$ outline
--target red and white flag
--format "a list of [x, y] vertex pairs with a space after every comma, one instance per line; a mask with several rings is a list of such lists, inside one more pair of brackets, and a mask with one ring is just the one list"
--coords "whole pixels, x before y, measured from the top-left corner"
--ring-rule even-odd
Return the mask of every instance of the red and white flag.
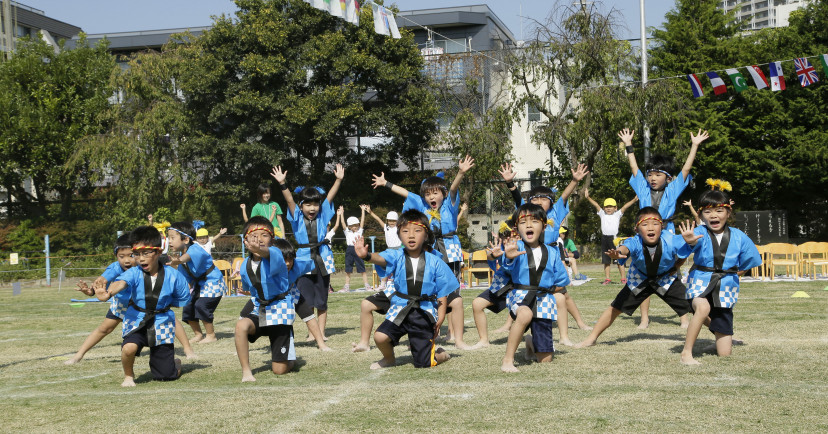
[[751, 76], [758, 90], [759, 89], [768, 88], [768, 83], [766, 78], [762, 70], [756, 65], [746, 67]]
[[718, 75], [716, 72], [707, 72], [706, 74], [708, 77], [713, 88], [715, 95], [719, 95], [727, 92], [726, 86], [724, 82]]
[[771, 78], [770, 82], [772, 91], [780, 91], [786, 89], [783, 72], [781, 65], [781, 61], [777, 61], [769, 63], [769, 73]]

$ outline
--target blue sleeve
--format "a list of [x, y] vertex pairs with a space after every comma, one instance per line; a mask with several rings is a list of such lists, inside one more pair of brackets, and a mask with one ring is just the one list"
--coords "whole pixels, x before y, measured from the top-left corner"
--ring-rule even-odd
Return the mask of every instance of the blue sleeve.
[[277, 276], [284, 274], [287, 274], [287, 268], [282, 252], [276, 247], [272, 246], [268, 248], [269, 254], [269, 277], [274, 278]]
[[[179, 275], [171, 273], [171, 283], [173, 284], [172, 293], [172, 300], [171, 305], [175, 307], [183, 307], [189, 303], [191, 296], [189, 289], [189, 286], [184, 278]], [[172, 271], [171, 269], [164, 271]]]
[[739, 270], [742, 271], [749, 270], [762, 264], [762, 257], [759, 253], [755, 245], [747, 235], [740, 231], [739, 230], [741, 245], [740, 253]]
[[387, 263], [385, 267], [382, 267], [378, 265], [375, 265], [375, 269], [379, 277], [384, 277], [389, 274], [394, 272], [394, 268], [396, 264], [400, 259], [403, 254], [403, 249], [395, 250], [389, 249], [378, 253], [376, 253], [385, 259]]
[[569, 285], [571, 283], [567, 273], [566, 269], [563, 264], [563, 261], [555, 259], [552, 259], [551, 262], [553, 262], [554, 280], [554, 285], [562, 287]]
[[[518, 262], [520, 262], [521, 257], [525, 257], [525, 255], [520, 255], [515, 258], [511, 259], [507, 259], [504, 252], [503, 260], [501, 264], [502, 266], [508, 274], [511, 274], [514, 269], [518, 266]], [[525, 247], [522, 241], [517, 241], [517, 251], [525, 251]]]
[[[692, 252], [692, 246], [686, 243], [686, 242], [681, 234], [676, 235], [672, 235], [671, 243], [675, 250], [675, 255], [677, 258], [684, 259], [688, 257]], [[664, 232], [663, 231], [662, 236], [669, 235]]]
[[402, 211], [404, 212], [410, 209], [414, 209], [423, 212], [425, 209], [425, 205], [424, 201], [421, 196], [411, 192], [409, 192], [404, 202]]
[[313, 262], [310, 258], [310, 256], [302, 256], [304, 257], [296, 256], [298, 257], [294, 260], [294, 264], [288, 275], [289, 282], [292, 283], [296, 281], [299, 277], [311, 271], [313, 266]]
[[191, 270], [194, 275], [198, 276], [206, 272], [212, 264], [212, 258], [199, 244], [194, 242], [187, 250], [187, 254], [190, 256]]
[[451, 209], [453, 214], [456, 216], [459, 213], [460, 199], [459, 187], [458, 190], [454, 193], [453, 198], [450, 192], [447, 198], [448, 199], [448, 205]]
[[112, 282], [125, 271], [121, 269], [120, 264], [116, 261], [107, 266], [101, 276], [105, 278], [107, 282], [107, 285]]
[[630, 177], [629, 183], [639, 199], [639, 206], [642, 208], [651, 204], [650, 193], [650, 188], [646, 179], [639, 169], [635, 174]]
[[632, 261], [633, 259], [642, 255], [643, 248], [639, 236], [634, 236], [627, 239], [621, 244], [629, 249], [629, 253], [626, 258], [622, 258], [618, 260], [618, 263], [623, 266], [628, 260]]
[[546, 218], [551, 218], [557, 226], [560, 226], [569, 212], [568, 201], [563, 199], [564, 198], [559, 198], [555, 203], [548, 214]]
[[[326, 199], [321, 203], [318, 218], [320, 223], [322, 223], [321, 227], [325, 227], [331, 220], [335, 215], [334, 205]], [[324, 231], [327, 233], [327, 230]]]
[[296, 229], [295, 225], [299, 224], [302, 220], [303, 216], [300, 209], [300, 207], [297, 203], [294, 207], [293, 213], [288, 206], [285, 213], [286, 217], [293, 227], [294, 232]]
[[[439, 298], [446, 297], [451, 293], [459, 289], [459, 283], [451, 269], [445, 262], [438, 258], [434, 258], [434, 263], [436, 264], [435, 277], [437, 289], [437, 294], [435, 295]], [[427, 260], [427, 256], [422, 256], [420, 260]]]

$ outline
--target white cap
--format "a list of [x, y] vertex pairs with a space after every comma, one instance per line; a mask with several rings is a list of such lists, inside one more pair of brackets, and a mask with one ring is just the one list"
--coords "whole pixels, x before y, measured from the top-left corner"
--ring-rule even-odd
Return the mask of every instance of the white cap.
[[394, 211], [389, 211], [386, 217], [387, 220], [391, 220], [395, 221], [398, 220], [398, 213]]
[[348, 217], [346, 221], [347, 226], [355, 225], [359, 225], [360, 222], [358, 218], [356, 217], [350, 216], [352, 217]]

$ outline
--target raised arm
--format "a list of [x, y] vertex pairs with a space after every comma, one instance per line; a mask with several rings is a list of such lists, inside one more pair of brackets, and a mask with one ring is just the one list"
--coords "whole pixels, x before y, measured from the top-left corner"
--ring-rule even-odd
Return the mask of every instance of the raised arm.
[[458, 214], [458, 221], [463, 218], [463, 216], [467, 213], [468, 209], [468, 204], [464, 202], [461, 206], [459, 211]]
[[336, 179], [334, 183], [328, 192], [327, 197], [328, 202], [332, 204], [335, 197], [340, 187], [342, 181], [344, 177], [345, 173], [344, 167], [340, 164], [336, 164], [334, 172]]
[[600, 212], [602, 208], [601, 207], [596, 201], [592, 199], [589, 193], [588, 186], [586, 189], [585, 187], [584, 195], [585, 197], [588, 201], [596, 210], [596, 212]]
[[287, 203], [288, 210], [292, 214], [295, 212], [296, 204], [290, 190], [285, 183], [286, 179], [287, 172], [282, 170], [280, 166], [274, 166], [271, 172], [271, 175], [277, 182]]
[[360, 229], [364, 229], [365, 215], [367, 209], [368, 211], [369, 207], [370, 206], [366, 205], [360, 205], [361, 210], [360, 225]]
[[365, 261], [381, 267], [387, 267], [387, 261], [381, 255], [369, 252], [367, 247], [362, 236], [357, 236], [354, 242], [354, 246], [355, 252], [357, 256]]
[[227, 228], [221, 228], [221, 229], [217, 235], [215, 235], [209, 239], [210, 243], [214, 243], [215, 240], [220, 237], [226, 234], [227, 230]]
[[449, 189], [449, 199], [455, 196], [458, 190], [464, 176], [474, 165], [474, 159], [467, 155], [457, 164], [459, 169], [457, 174]]
[[637, 196], [631, 200], [627, 202], [621, 207], [620, 212], [623, 213], [630, 207], [639, 200]]
[[381, 172], [381, 175], [377, 176], [372, 174], [373, 179], [372, 183], [372, 187], [375, 189], [379, 187], [383, 187], [388, 188], [392, 192], [398, 194], [404, 198], [408, 198], [409, 191], [397, 185], [393, 184], [385, 180], [384, 172]]
[[242, 212], [243, 220], [246, 223], [248, 221], [248, 217], [246, 211], [246, 205], [243, 203], [241, 203], [240, 206]]
[[571, 170], [572, 175], [572, 179], [562, 193], [560, 198], [566, 201], [570, 195], [574, 192], [578, 184], [589, 172], [585, 164], [578, 164], [578, 168]]
[[625, 128], [618, 132], [618, 136], [622, 142], [619, 146], [626, 153], [631, 170], [633, 175], [639, 172], [639, 169], [632, 144], [632, 140], [634, 136], [634, 130]]
[[369, 205], [368, 210], [369, 215], [377, 221], [381, 227], [385, 228], [386, 223], [382, 221], [382, 219], [374, 213], [373, 212]]
[[498, 171], [501, 175], [507, 186], [511, 194], [516, 207], [520, 206], [522, 202], [522, 198], [519, 190], [513, 181], [516, 175], [516, 174], [513, 170], [513, 166], [509, 163], [505, 163], [500, 166], [500, 170]]
[[339, 206], [336, 212], [335, 224], [334, 225], [331, 230], [335, 232], [340, 226], [341, 223], [343, 218], [344, 212], [344, 208], [343, 206]]
[[685, 180], [688, 177], [694, 161], [697, 151], [699, 145], [706, 140], [709, 136], [707, 130], [703, 131], [699, 129], [696, 136], [690, 133], [691, 143], [691, 148], [687, 158], [681, 171]]
[[691, 200], [683, 201], [683, 205], [687, 206], [689, 209], [691, 214], [694, 218], [695, 224], [697, 225], [701, 225], [701, 220], [698, 214], [694, 208]]

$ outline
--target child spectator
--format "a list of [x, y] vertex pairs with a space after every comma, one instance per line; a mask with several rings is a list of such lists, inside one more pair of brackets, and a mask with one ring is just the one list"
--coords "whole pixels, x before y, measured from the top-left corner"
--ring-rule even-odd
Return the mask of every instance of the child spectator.
[[[283, 213], [282, 208], [274, 201], [270, 201], [271, 197], [270, 185], [262, 183], [257, 187], [257, 197], [258, 201], [251, 211], [250, 217], [258, 216], [262, 216], [268, 219], [274, 226], [274, 232], [277, 237], [284, 238], [284, 225], [282, 217]], [[244, 222], [248, 222], [248, 217], [246, 211], [246, 206], [243, 202], [240, 206], [242, 211]]]
[[394, 273], [394, 291], [390, 297], [390, 306], [385, 321], [375, 330], [374, 341], [384, 357], [371, 365], [370, 369], [378, 369], [396, 365], [394, 346], [398, 345], [403, 336], [408, 335], [415, 368], [432, 367], [449, 360], [450, 356], [441, 348], [437, 347], [435, 342], [446, 314], [447, 296], [458, 289], [459, 285], [450, 268], [440, 257], [429, 252], [434, 241], [428, 216], [414, 209], [401, 213], [399, 224], [399, 234], [404, 246], [404, 250], [388, 250], [375, 254], [370, 253], [362, 237], [357, 237], [354, 245], [357, 255], [377, 266], [378, 273], [384, 275], [388, 272]]
[[634, 203], [638, 200], [637, 196], [618, 209], [615, 199], [611, 198], [606, 198], [603, 204], [603, 208], [590, 196], [588, 188], [585, 188], [584, 196], [596, 210], [601, 222], [601, 255], [605, 278], [602, 284], [604, 285], [611, 284], [610, 273], [610, 267], [612, 263], [616, 263], [622, 284], [626, 284], [626, 280], [623, 267], [619, 262], [612, 259], [605, 253], [615, 249], [614, 240], [618, 235], [621, 219], [624, 213]]
[[[386, 222], [383, 222], [371, 209], [369, 205], [367, 210], [372, 217], [384, 228], [385, 240], [387, 249], [397, 250], [402, 248], [402, 244], [397, 233], [397, 227], [398, 213], [395, 211], [389, 211], [386, 216]], [[390, 275], [387, 275], [382, 278], [379, 289], [384, 288], [388, 281], [394, 277]]]
[[557, 241], [559, 249], [561, 252], [561, 256], [566, 266], [570, 268], [572, 272], [573, 280], [586, 280], [586, 275], [580, 274], [577, 265], [577, 261], [580, 257], [580, 253], [571, 238], [568, 238], [568, 228], [565, 226], [561, 226], [559, 230], [559, 237]]
[[[361, 217], [358, 219], [352, 216], [348, 217], [344, 231], [347, 245], [345, 255], [345, 281], [343, 291], [350, 291], [350, 284], [351, 274], [355, 265], [357, 273], [361, 273], [364, 285], [364, 291], [369, 291], [373, 288], [369, 284], [364, 262], [356, 254], [354, 248], [354, 242], [357, 236], [362, 237], [366, 210], [367, 205], [360, 205], [361, 211]], [[338, 216], [340, 221], [344, 218], [344, 214]]]
[[209, 237], [209, 233], [207, 229], [203, 227], [198, 227], [200, 228], [196, 228], [196, 242], [206, 251], [208, 255], [211, 255], [212, 248], [214, 247], [214, 241], [218, 238], [225, 235], [227, 231], [227, 228], [221, 228], [218, 234], [212, 237]]
[[150, 347], [149, 365], [153, 378], [160, 381], [176, 380], [181, 375], [181, 361], [174, 356], [174, 344], [176, 325], [175, 316], [170, 307], [183, 307], [190, 299], [189, 287], [182, 274], [171, 267], [163, 265], [159, 261], [162, 249], [161, 236], [156, 228], [149, 226], [140, 226], [133, 231], [130, 238], [133, 253], [138, 265], [127, 270], [108, 286], [99, 280], [95, 285], [95, 296], [102, 301], [106, 301], [122, 292], [120, 299], [128, 305], [123, 321], [122, 363], [124, 375], [123, 387], [134, 387], [134, 360], [144, 346]]

